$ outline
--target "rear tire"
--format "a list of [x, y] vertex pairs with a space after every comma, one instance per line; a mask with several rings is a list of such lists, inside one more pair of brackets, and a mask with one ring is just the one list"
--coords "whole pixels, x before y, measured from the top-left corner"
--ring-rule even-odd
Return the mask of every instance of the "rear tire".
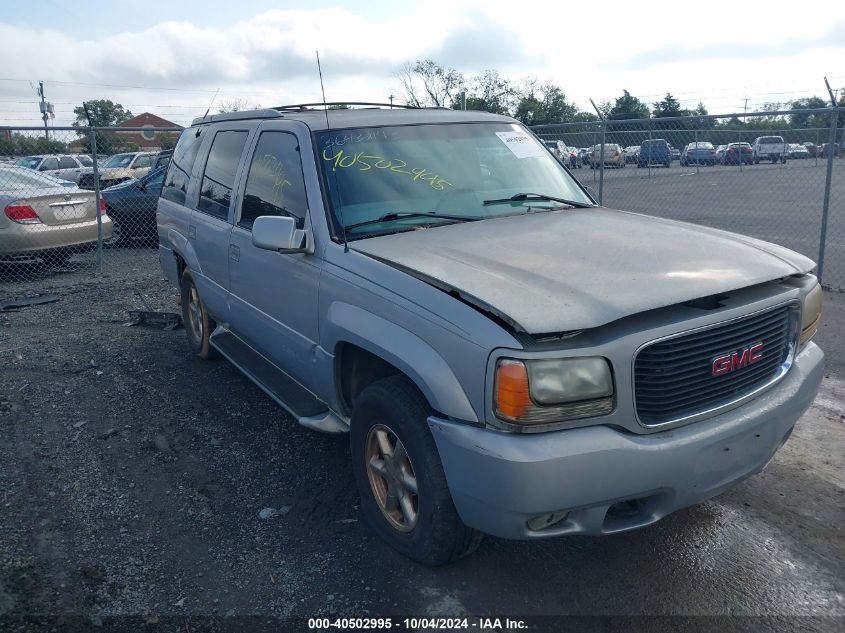
[[198, 293], [194, 279], [190, 270], [186, 268], [181, 276], [181, 302], [183, 323], [187, 337], [188, 346], [192, 353], [203, 359], [217, 358], [218, 354], [216, 350], [210, 346], [210, 336], [216, 325], [215, 321], [210, 317]]
[[[127, 236], [125, 234], [121, 222], [116, 218], [112, 216], [109, 216], [112, 223], [112, 232], [109, 238], [103, 240], [103, 245], [108, 248], [116, 248], [122, 246], [126, 241]], [[108, 216], [108, 211], [106, 213]]]
[[431, 410], [425, 398], [411, 381], [403, 375], [393, 375], [375, 382], [368, 386], [356, 400], [351, 420], [350, 434], [352, 467], [360, 495], [362, 516], [375, 532], [392, 547], [410, 558], [427, 565], [444, 565], [472, 553], [480, 543], [483, 534], [463, 524], [454, 506], [435, 442], [427, 423]]

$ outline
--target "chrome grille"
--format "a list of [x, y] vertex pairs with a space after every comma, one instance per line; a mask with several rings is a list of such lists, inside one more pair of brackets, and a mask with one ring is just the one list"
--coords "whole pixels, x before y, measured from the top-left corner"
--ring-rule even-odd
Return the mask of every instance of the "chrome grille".
[[[788, 369], [795, 341], [796, 321], [794, 305], [787, 305], [730, 321], [726, 323], [681, 334], [646, 345], [636, 355], [634, 363], [634, 391], [636, 411], [641, 423], [648, 427], [675, 422], [732, 403], [757, 390], [776, 379]], [[713, 360], [723, 355], [738, 352], [757, 343], [763, 343], [762, 358], [756, 362], [718, 376], [713, 376]]]

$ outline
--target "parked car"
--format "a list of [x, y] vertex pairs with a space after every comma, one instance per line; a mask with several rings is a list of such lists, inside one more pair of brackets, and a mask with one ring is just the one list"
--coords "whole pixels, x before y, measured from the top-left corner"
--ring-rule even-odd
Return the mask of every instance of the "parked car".
[[613, 143], [606, 143], [604, 146], [604, 150], [603, 154], [601, 144], [594, 145], [591, 151], [590, 160], [591, 169], [599, 168], [602, 164], [619, 168], [624, 168], [626, 163], [624, 153], [620, 145]]
[[[81, 190], [73, 182], [62, 180], [24, 167], [1, 165], [0, 170], [0, 207], [4, 208], [0, 219], [0, 262], [27, 262], [40, 261], [51, 265], [62, 263], [74, 253], [96, 244], [98, 236], [97, 217], [97, 206], [93, 192]], [[107, 215], [101, 215], [103, 236], [107, 238], [111, 235], [111, 221]]]
[[586, 147], [580, 148], [578, 150], [579, 157], [581, 158], [582, 165], [590, 165], [590, 159], [592, 148], [590, 147]]
[[765, 136], [763, 137], [758, 137], [754, 142], [752, 147], [754, 164], [758, 164], [762, 160], [771, 160], [772, 163], [780, 162], [785, 163], [787, 159], [787, 146], [782, 136]]
[[639, 146], [629, 146], [624, 149], [625, 159], [626, 163], [631, 164], [637, 163], [638, 159], [639, 150]]
[[543, 140], [544, 144], [551, 152], [554, 156], [560, 160], [563, 160], [565, 148], [564, 144], [560, 141], [554, 140]]
[[681, 154], [679, 162], [681, 166], [686, 166], [692, 164], [703, 164], [713, 166], [718, 162], [716, 154], [716, 150], [712, 143], [704, 141], [699, 141], [687, 144]]
[[802, 143], [809, 153], [810, 157], [816, 157], [820, 147], [811, 142]]
[[149, 172], [153, 172], [162, 167], [166, 167], [168, 165], [173, 153], [173, 149], [169, 150], [163, 150], [159, 152], [155, 156], [152, 161]]
[[137, 242], [151, 242], [157, 240], [156, 207], [161, 190], [166, 167], [160, 167], [141, 178], [124, 182], [105, 189], [101, 193], [106, 206], [106, 211], [112, 222], [111, 238], [105, 242], [107, 246], [115, 247]]
[[[406, 555], [429, 564], [444, 564], [472, 551], [483, 532], [507, 538], [536, 539], [567, 534], [610, 534], [649, 525], [679, 508], [705, 500], [762, 469], [787, 439], [819, 388], [824, 371], [822, 351], [810, 340], [819, 326], [822, 294], [810, 259], [779, 246], [692, 224], [601, 208], [526, 127], [508, 116], [431, 108], [408, 110], [270, 110], [203, 117], [182, 133], [167, 171], [158, 205], [159, 261], [168, 280], [179, 288], [189, 350], [202, 359], [220, 352], [308, 428], [349, 434], [352, 471], [361, 497], [360, 514], [381, 538]], [[714, 274], [714, 252], [730, 261], [730, 274]]]
[[680, 150], [674, 147], [670, 146], [670, 154], [671, 160], [679, 160], [680, 158], [680, 154], [681, 154]]
[[751, 145], [745, 142], [738, 142], [727, 144], [719, 162], [724, 165], [745, 163], [750, 165], [753, 161], [753, 151]]
[[840, 145], [837, 143], [829, 144], [831, 143], [825, 143], [820, 146], [819, 157], [827, 157], [832, 151], [833, 157], [841, 157], [842, 154]]
[[18, 159], [15, 163], [18, 166], [45, 173], [60, 179], [79, 183], [80, 174], [93, 163], [89, 156], [82, 154], [55, 154], [53, 155], [33, 155]]
[[792, 143], [793, 144], [788, 144], [788, 157], [791, 159], [805, 159], [810, 157], [810, 154], [808, 150], [804, 145]]
[[[601, 208], [528, 129], [509, 116], [442, 109], [290, 110], [204, 116], [182, 133], [165, 177], [157, 212], [160, 262], [167, 279], [179, 288], [188, 347], [200, 359], [221, 353], [309, 429], [348, 433], [361, 518], [398, 551], [427, 564], [444, 564], [472, 551], [484, 532], [507, 538], [536, 539], [571, 534], [610, 534], [643, 527], [682, 507], [703, 501], [761, 470], [787, 439], [819, 388], [824, 372], [822, 351], [810, 340], [819, 326], [822, 294], [810, 259], [782, 247], [702, 226]], [[714, 253], [732, 272], [714, 274]]]
[[[101, 190], [124, 181], [144, 176], [149, 172], [154, 158], [156, 154], [149, 152], [133, 152], [113, 155], [101, 164], [98, 159], [99, 185]], [[94, 189], [95, 178], [94, 180], [93, 167], [82, 171], [79, 181], [79, 187], [86, 189]]]
[[672, 158], [670, 146], [665, 139], [649, 139], [641, 143], [638, 156], [637, 168], [643, 168], [651, 165], [660, 164], [670, 168]]

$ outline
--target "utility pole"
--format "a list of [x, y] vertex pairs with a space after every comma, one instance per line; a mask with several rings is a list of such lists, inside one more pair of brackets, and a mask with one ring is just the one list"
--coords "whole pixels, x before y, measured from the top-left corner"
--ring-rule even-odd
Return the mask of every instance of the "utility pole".
[[43, 81], [39, 81], [38, 95], [41, 97], [40, 108], [44, 124], [45, 132], [45, 139], [49, 141], [48, 118], [49, 118], [48, 105], [45, 100], [44, 88]]
[[749, 98], [747, 97], [745, 98], [744, 99], [744, 113], [747, 114], [747, 104], [749, 100]]
[[392, 93], [389, 97], [390, 104], [391, 110], [393, 106], [394, 96]]

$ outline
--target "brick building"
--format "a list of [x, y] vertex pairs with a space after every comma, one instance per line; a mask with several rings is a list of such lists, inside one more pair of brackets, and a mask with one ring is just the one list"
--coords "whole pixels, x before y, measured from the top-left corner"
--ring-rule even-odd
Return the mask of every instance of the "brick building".
[[[167, 132], [156, 132], [151, 129], [148, 131], [136, 131], [118, 132], [122, 141], [137, 144], [141, 151], [156, 151], [162, 149], [162, 136], [168, 136], [172, 139], [168, 146], [173, 147], [179, 135], [179, 131]], [[174, 123], [151, 113], [146, 112], [129, 119], [118, 127], [170, 128], [184, 129]]]

